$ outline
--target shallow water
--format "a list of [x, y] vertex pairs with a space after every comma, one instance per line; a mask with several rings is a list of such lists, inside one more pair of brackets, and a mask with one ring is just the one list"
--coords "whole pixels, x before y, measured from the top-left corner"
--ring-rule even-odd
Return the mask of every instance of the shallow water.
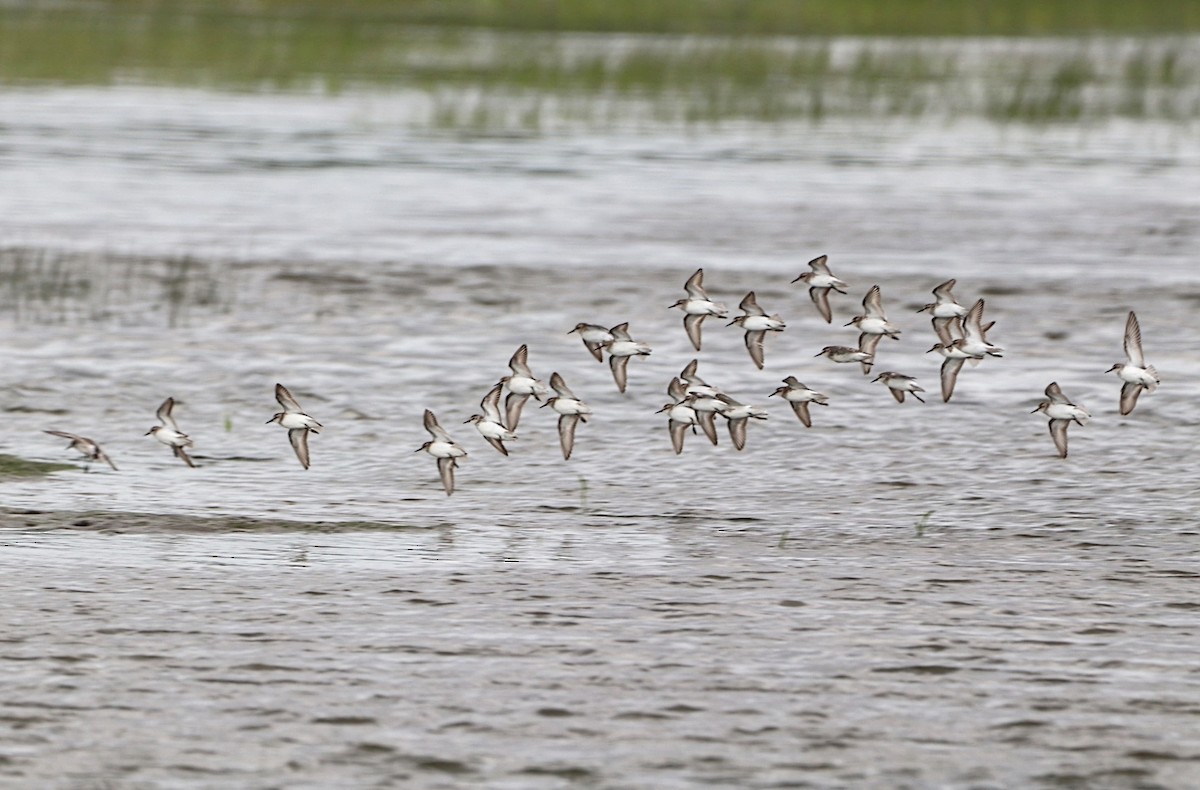
[[[0, 93], [0, 325], [5, 337], [3, 452], [51, 461], [71, 457], [41, 429], [75, 430], [103, 442], [122, 470], [0, 482], [7, 506], [35, 512], [5, 518], [0, 574], [7, 596], [0, 776], [18, 786], [377, 786], [569, 786], [1182, 787], [1200, 782], [1200, 681], [1193, 666], [1196, 558], [1196, 340], [1187, 333], [1198, 297], [1197, 141], [1184, 124], [1132, 123], [1044, 128], [868, 122], [509, 139], [414, 134], [404, 123], [412, 96], [243, 96], [125, 87]], [[984, 295], [1004, 357], [963, 372], [952, 403], [897, 403], [856, 369], [812, 357], [824, 345], [855, 341], [846, 323], [873, 282], [905, 337], [881, 345], [879, 369], [911, 373], [936, 394], [938, 362], [922, 306], [934, 284], [953, 276], [962, 302]], [[539, 377], [557, 369], [595, 411], [568, 464], [560, 459], [553, 417], [529, 404], [507, 460], [462, 424], [523, 342]], [[661, 414], [667, 381], [696, 355], [705, 379], [771, 411], [741, 454], [690, 435], [684, 456], [673, 456]], [[671, 304], [700, 265], [712, 294], [734, 306], [750, 288], [789, 328], [768, 340], [764, 372], [750, 365], [739, 332], [709, 320], [702, 354], [693, 355]], [[566, 331], [577, 322], [625, 322], [655, 353], [631, 363], [627, 396]], [[1122, 325], [1132, 307], [1165, 384], [1126, 419], [1116, 415]], [[313, 469], [301, 471], [272, 415], [272, 384], [283, 381], [328, 429], [312, 441]], [[1095, 417], [1070, 429], [1071, 458], [1057, 459], [1042, 416], [1029, 414], [1052, 379]], [[419, 420], [428, 406], [469, 451], [452, 499], [442, 494]], [[852, 287], [827, 326], [792, 280], [820, 252]], [[191, 471], [143, 434], [169, 394], [201, 466]], [[832, 396], [808, 430], [768, 395], [789, 373]], [[139, 514], [99, 530], [87, 510]], [[277, 521], [248, 535], [238, 517]]]

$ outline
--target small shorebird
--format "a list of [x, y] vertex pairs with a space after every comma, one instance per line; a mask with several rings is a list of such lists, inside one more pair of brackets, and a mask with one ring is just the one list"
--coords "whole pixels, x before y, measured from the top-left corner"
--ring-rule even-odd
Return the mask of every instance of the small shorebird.
[[1145, 364], [1139, 323], [1134, 312], [1130, 311], [1127, 319], [1124, 336], [1124, 349], [1128, 362], [1114, 364], [1107, 372], [1116, 371], [1123, 383], [1120, 396], [1120, 415], [1128, 415], [1133, 411], [1142, 390], [1153, 392], [1160, 383], [1157, 372], [1153, 366]]
[[704, 319], [710, 315], [726, 319], [728, 310], [725, 305], [711, 301], [703, 287], [703, 268], [697, 270], [686, 282], [684, 287], [688, 297], [674, 303], [670, 308], [679, 307], [685, 312], [684, 327], [688, 337], [697, 351], [701, 350], [701, 325]]
[[1049, 400], [1041, 402], [1031, 413], [1044, 412], [1049, 419], [1049, 429], [1060, 457], [1067, 458], [1067, 429], [1072, 422], [1084, 425], [1090, 417], [1087, 411], [1069, 401], [1055, 381], [1045, 388], [1045, 394]]
[[539, 401], [546, 390], [545, 384], [534, 376], [528, 365], [528, 347], [524, 344], [515, 351], [508, 364], [512, 374], [500, 378], [500, 382], [510, 391], [505, 401], [505, 426], [511, 431], [516, 431], [523, 406], [531, 395]]
[[987, 341], [986, 334], [993, 326], [994, 322], [982, 326], [982, 319], [985, 306], [985, 301], [981, 297], [968, 311], [962, 322], [963, 338], [952, 342], [971, 358], [972, 365], [976, 365], [985, 355], [1000, 358], [1004, 349], [994, 345]]
[[610, 355], [609, 364], [618, 390], [623, 394], [626, 390], [629, 358], [633, 356], [650, 354], [651, 350], [648, 344], [633, 340], [628, 331], [629, 323], [625, 322], [609, 329], [613, 339], [604, 344]]
[[864, 314], [856, 316], [845, 326], [855, 325], [860, 331], [858, 344], [859, 350], [871, 355], [872, 359], [860, 362], [865, 375], [870, 372], [878, 343], [883, 336], [898, 340], [900, 331], [895, 325], [888, 321], [882, 307], [881, 288], [875, 284], [863, 299]]
[[172, 397], [168, 397], [160, 406], [156, 413], [156, 417], [163, 424], [151, 428], [145, 435], [152, 436], [158, 441], [172, 448], [174, 455], [182, 460], [190, 467], [195, 467], [194, 463], [187, 453], [185, 448], [193, 447], [193, 442], [191, 438], [180, 431], [172, 413], [174, 402]]
[[564, 460], [569, 460], [573, 450], [576, 429], [579, 422], [586, 422], [592, 411], [586, 403], [576, 397], [559, 374], [555, 372], [551, 374], [550, 383], [556, 394], [548, 399], [542, 407], [549, 406], [559, 414], [558, 431]]
[[920, 402], [925, 403], [923, 398], [917, 393], [926, 391], [917, 385], [914, 377], [888, 371], [879, 374], [873, 381], [883, 381], [895, 399], [900, 403], [904, 403], [906, 393], [910, 394]]
[[842, 346], [826, 346], [816, 356], [826, 356], [831, 360], [838, 363], [853, 363], [858, 362], [866, 365], [873, 361], [873, 354], [869, 353], [857, 348]]
[[763, 343], [767, 331], [781, 331], [787, 327], [779, 314], [769, 315], [757, 304], [755, 293], [751, 290], [738, 305], [745, 314], [734, 318], [728, 325], [738, 325], [745, 330], [745, 344], [752, 360], [758, 369], [763, 369], [764, 352]]
[[[686, 431], [690, 427], [694, 428], [697, 424], [697, 413], [683, 401], [676, 401], [665, 405], [655, 413], [667, 412], [669, 432], [673, 449], [677, 455], [682, 453]], [[674, 378], [668, 389], [674, 398], [673, 390], [683, 391], [683, 384]]]
[[424, 414], [424, 427], [431, 435], [433, 439], [424, 443], [414, 452], [425, 451], [437, 459], [438, 470], [445, 491], [448, 496], [454, 492], [454, 471], [457, 467], [456, 458], [466, 456], [467, 452], [453, 441], [444, 429], [439, 424], [436, 417], [432, 411], [425, 409]]
[[283, 411], [274, 415], [266, 424], [277, 422], [283, 427], [288, 429], [288, 438], [303, 468], [308, 469], [310, 465], [308, 442], [308, 435], [310, 431], [315, 434], [320, 433], [317, 429], [324, 427], [312, 417], [303, 412], [297, 401], [282, 384], [276, 383], [275, 388], [275, 397]]
[[724, 413], [729, 407], [728, 403], [724, 400], [720, 394], [712, 395], [689, 391], [682, 403], [691, 408], [695, 414], [695, 422], [713, 445], [718, 445], [718, 437], [715, 422], [715, 414]]
[[746, 441], [747, 426], [750, 419], [757, 419], [764, 420], [768, 418], [767, 412], [761, 408], [741, 403], [726, 394], [721, 394], [716, 397], [725, 404], [725, 409], [720, 412], [728, 420], [728, 428], [731, 440], [736, 450], [740, 451], [744, 448]]
[[790, 404], [794, 412], [805, 427], [811, 427], [812, 423], [809, 408], [809, 403], [816, 403], [823, 406], [828, 406], [828, 396], [811, 389], [801, 382], [794, 376], [789, 376], [783, 380], [784, 385], [776, 389], [770, 396], [781, 396]]
[[499, 382], [483, 397], [480, 403], [482, 414], [473, 415], [463, 423], [473, 423], [480, 434], [486, 441], [503, 455], [508, 457], [509, 453], [503, 441], [514, 440], [518, 437], [506, 428], [500, 413], [499, 406], [503, 383]]
[[603, 347], [614, 339], [610, 331], [603, 326], [580, 322], [566, 334], [578, 333], [585, 346], [598, 362], [603, 363]]
[[49, 430], [44, 430], [45, 433], [70, 440], [67, 449], [74, 449], [83, 455], [86, 459], [84, 470], [86, 473], [92, 461], [103, 462], [109, 465], [115, 472], [118, 468], [97, 443], [91, 439], [66, 432]]
[[956, 319], [961, 320], [968, 312], [966, 308], [957, 302], [952, 292], [957, 279], [950, 279], [935, 287], [932, 291], [936, 302], [924, 305], [918, 312], [930, 311], [932, 318], [932, 326], [940, 341], [944, 345], [950, 345], [955, 339], [951, 331]]
[[833, 275], [828, 267], [827, 255], [821, 255], [808, 263], [812, 271], [802, 273], [793, 282], [804, 281], [809, 287], [809, 294], [811, 299], [821, 315], [827, 323], [831, 323], [832, 315], [829, 303], [829, 291], [833, 290], [846, 295], [848, 285]]
[[977, 360], [982, 357], [970, 354], [963, 350], [961, 340], [956, 340], [948, 344], [938, 343], [933, 345], [926, 353], [938, 351], [944, 358], [940, 371], [941, 394], [944, 402], [948, 402], [953, 394], [957, 379], [965, 361], [969, 359]]

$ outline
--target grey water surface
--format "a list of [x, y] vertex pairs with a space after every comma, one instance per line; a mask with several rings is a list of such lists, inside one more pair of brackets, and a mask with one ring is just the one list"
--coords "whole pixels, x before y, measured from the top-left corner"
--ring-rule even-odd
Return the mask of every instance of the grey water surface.
[[[47, 428], [95, 437], [121, 468], [2, 480], [0, 782], [15, 787], [1188, 787], [1200, 784], [1196, 409], [1200, 141], [1192, 124], [1117, 120], [1089, 126], [878, 120], [510, 137], [433, 134], [406, 126], [414, 98], [401, 93], [250, 95], [126, 87], [5, 89], [0, 100], [0, 326], [4, 340], [0, 452], [53, 462], [72, 458]], [[553, 415], [529, 402], [507, 459], [462, 424], [523, 342], [539, 377], [558, 371], [594, 411], [569, 462], [561, 460]], [[771, 414], [751, 427], [745, 452], [689, 435], [684, 455], [673, 455], [662, 414], [668, 380], [695, 357], [703, 378]], [[983, 296], [1004, 356], [964, 370], [951, 403], [940, 402], [934, 336], [920, 307], [951, 276], [964, 304]], [[752, 367], [737, 329], [710, 318], [695, 354], [671, 305], [698, 266], [712, 295], [733, 307], [750, 290], [789, 327], [767, 341], [765, 371]], [[878, 368], [917, 376], [930, 402], [899, 404], [856, 368], [813, 357], [825, 345], [856, 342], [848, 322], [873, 283], [903, 338], [881, 344]], [[629, 323], [654, 354], [631, 362], [627, 395], [567, 331], [578, 322]], [[1122, 328], [1133, 308], [1164, 384], [1127, 417], [1117, 415]], [[301, 470], [272, 415], [278, 380], [327, 428], [311, 439], [312, 469]], [[1036, 403], [1052, 380], [1095, 416], [1070, 430], [1070, 458], [1058, 459]], [[469, 450], [449, 499], [421, 445], [425, 407]], [[794, 278], [820, 253], [852, 287], [825, 325]], [[195, 443], [196, 470], [144, 435], [165, 396]], [[770, 392], [789, 374], [831, 396], [808, 430]]]

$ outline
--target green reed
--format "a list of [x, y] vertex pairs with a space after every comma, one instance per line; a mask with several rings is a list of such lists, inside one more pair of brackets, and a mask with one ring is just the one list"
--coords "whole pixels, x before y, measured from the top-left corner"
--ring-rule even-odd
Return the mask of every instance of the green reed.
[[[1120, 117], [1192, 121], [1200, 116], [1200, 52], [1193, 38], [1088, 36], [1036, 39], [909, 38], [905, 36], [991, 32], [1145, 31], [1198, 29], [1191, 3], [1009, 2], [982, 3], [863, 0], [836, 3], [759, 0], [552, 2], [533, 0], [443, 3], [354, 0], [339, 4], [284, 0], [169, 3], [150, 0], [109, 0], [96, 5], [0, 10], [0, 84], [100, 85], [130, 83], [245, 91], [322, 91], [373, 89], [411, 91], [425, 98], [411, 125], [476, 133], [541, 133], [565, 127], [601, 128], [647, 124], [713, 125], [733, 121], [820, 121], [830, 117], [984, 117], [1003, 122], [1082, 122]], [[665, 35], [539, 33], [543, 29], [652, 32]], [[889, 35], [885, 37], [834, 37], [843, 33]]]

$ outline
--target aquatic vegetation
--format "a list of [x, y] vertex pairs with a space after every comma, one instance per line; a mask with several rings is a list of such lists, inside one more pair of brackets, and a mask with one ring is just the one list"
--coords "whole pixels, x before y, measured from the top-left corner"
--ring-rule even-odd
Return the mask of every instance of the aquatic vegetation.
[[75, 470], [80, 467], [71, 464], [34, 461], [7, 454], [0, 454], [0, 479], [11, 477], [37, 477], [60, 471]]
[[[913, 3], [755, 2], [752, 12], [741, 2], [546, 2], [538, 0], [445, 3], [361, 1], [335, 5], [280, 0], [205, 4], [110, 0], [105, 4], [0, 10], [0, 84], [148, 84], [244, 91], [301, 91], [394, 90], [414, 93], [413, 127], [480, 133], [545, 133], [563, 129], [655, 125], [711, 125], [729, 122], [818, 122], [829, 117], [984, 117], [1009, 123], [1078, 122], [1118, 117], [1188, 120], [1200, 118], [1200, 47], [1179, 33], [1200, 29], [1200, 9], [1188, 3], [1022, 2], [971, 4], [934, 0]], [[997, 33], [1058, 38], [952, 38]], [[1089, 35], [1096, 33], [1171, 33], [1147, 38]]]

